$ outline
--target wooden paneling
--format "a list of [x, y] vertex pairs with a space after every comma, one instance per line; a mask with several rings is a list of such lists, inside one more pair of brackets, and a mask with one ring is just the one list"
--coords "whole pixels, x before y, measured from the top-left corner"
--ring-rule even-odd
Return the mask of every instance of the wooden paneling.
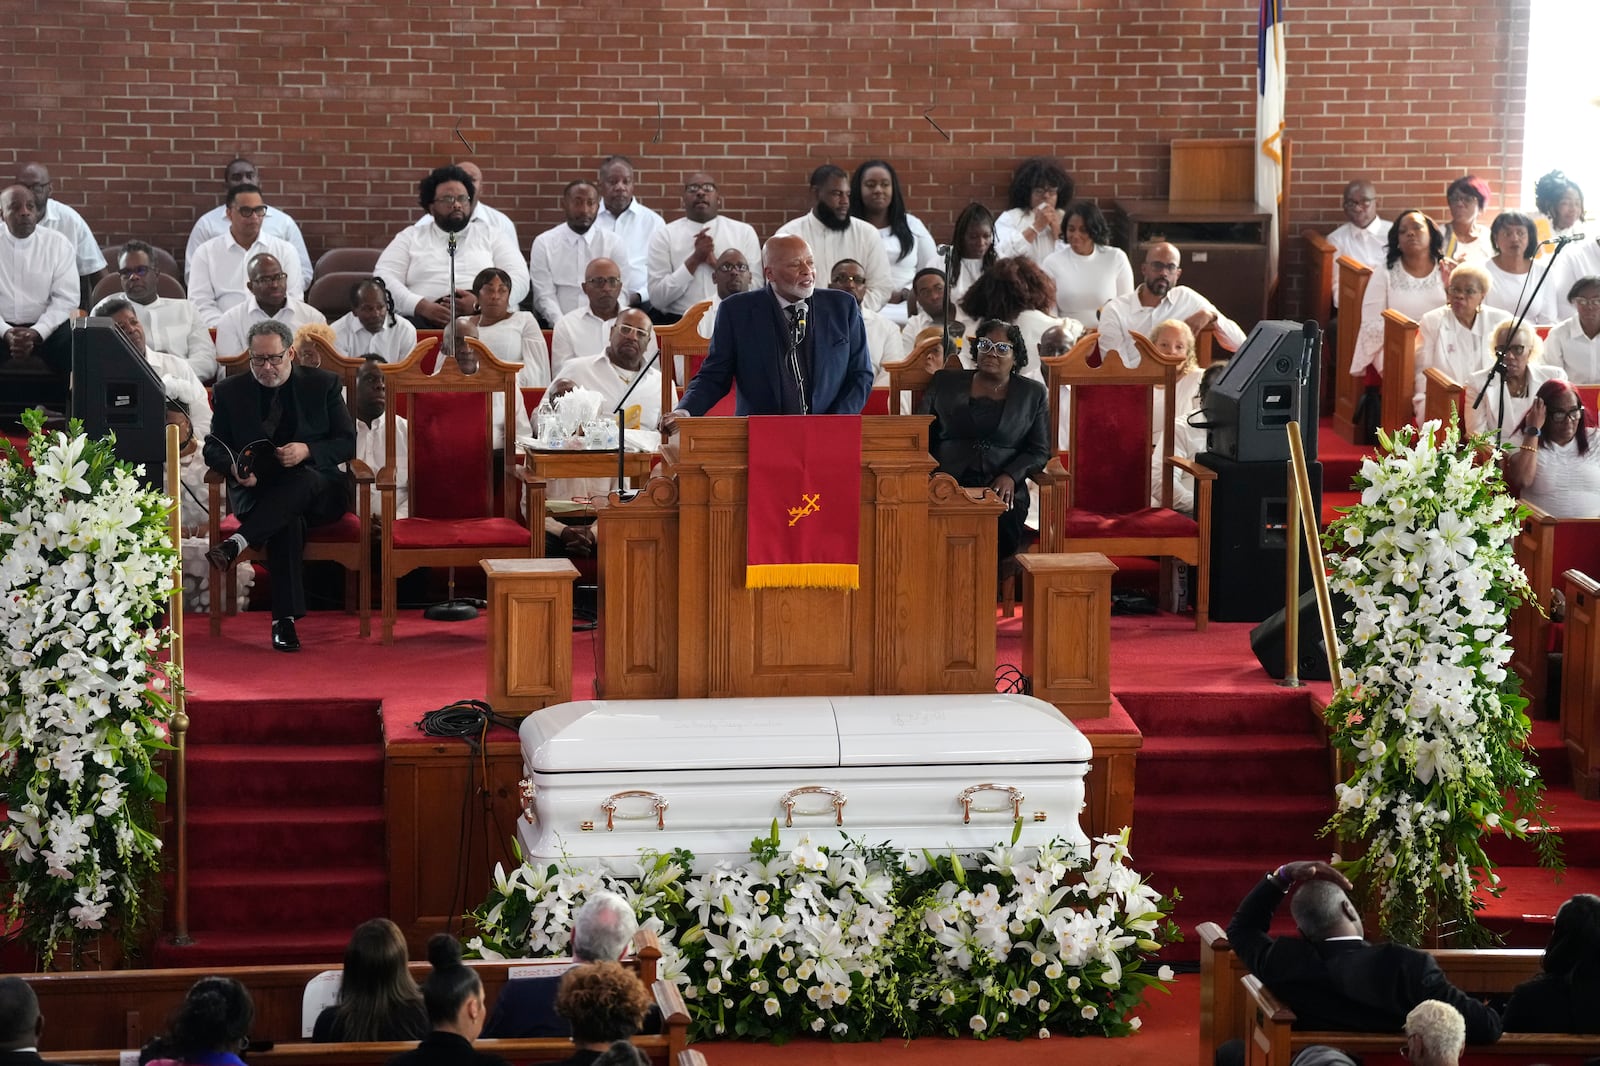
[[572, 584], [579, 572], [567, 559], [485, 559], [480, 564], [487, 576], [488, 596], [487, 702], [503, 713], [525, 713], [572, 699]]
[[1171, 178], [1169, 195], [1172, 200], [1199, 201], [1253, 201], [1255, 197], [1255, 143], [1253, 139], [1174, 139], [1171, 143]]
[[1567, 570], [1565, 576], [1567, 611], [1565, 624], [1560, 709], [1563, 741], [1570, 761], [1574, 789], [1585, 799], [1600, 799], [1600, 627], [1597, 607], [1600, 603], [1600, 585], [1587, 575], [1576, 570]]
[[1361, 325], [1361, 309], [1365, 291], [1372, 275], [1371, 269], [1347, 256], [1337, 259], [1339, 297], [1333, 428], [1344, 440], [1353, 441], [1355, 437], [1354, 419], [1364, 388], [1363, 379], [1351, 374], [1350, 370]]
[[1110, 712], [1110, 647], [1111, 576], [1118, 568], [1098, 552], [1054, 555], [1024, 555], [1017, 557], [1023, 571], [1024, 600], [1029, 606], [1023, 621], [1021, 671], [1033, 680], [1033, 694], [1057, 706], [1070, 719], [1107, 717]]
[[1388, 309], [1383, 312], [1384, 326], [1380, 424], [1385, 431], [1390, 433], [1414, 421], [1415, 367], [1419, 325], [1398, 311]]

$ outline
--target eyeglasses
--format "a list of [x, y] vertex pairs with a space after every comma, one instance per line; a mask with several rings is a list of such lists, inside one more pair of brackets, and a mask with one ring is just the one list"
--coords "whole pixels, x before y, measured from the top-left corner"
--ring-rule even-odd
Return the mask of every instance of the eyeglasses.
[[245, 217], [264, 217], [268, 210], [267, 205], [249, 206], [236, 205], [232, 207], [233, 211]]
[[273, 366], [281, 365], [288, 357], [288, 350], [277, 354], [257, 355], [252, 355], [249, 360], [251, 365], [256, 367]]
[[1447, 289], [1447, 294], [1451, 296], [1471, 297], [1484, 295], [1483, 291], [1475, 286], [1460, 287], [1456, 286], [1452, 286]]
[[616, 276], [607, 276], [603, 277], [595, 277], [587, 279], [586, 284], [590, 284], [605, 288], [618, 287], [622, 284], [621, 278]]
[[686, 184], [683, 190], [688, 193], [693, 194], [704, 192], [715, 192], [718, 188], [712, 181]]
[[1512, 344], [1505, 346], [1504, 351], [1506, 354], [1520, 356], [1527, 353], [1527, 346], [1519, 344]]
[[630, 336], [642, 340], [648, 339], [651, 335], [651, 330], [648, 328], [637, 327], [624, 324], [620, 324], [616, 327], [619, 332], [625, 336]]
[[125, 278], [143, 278], [153, 271], [151, 266], [141, 266], [130, 268], [119, 268], [117, 272], [120, 277]]
[[1376, 202], [1374, 198], [1347, 198], [1342, 199], [1343, 205], [1348, 206], [1357, 206], [1369, 204]]
[[1600, 296], [1582, 296], [1574, 298], [1571, 302], [1576, 306], [1594, 308], [1600, 307]]
[[1582, 406], [1577, 407], [1561, 409], [1552, 408], [1549, 412], [1549, 416], [1554, 419], [1559, 420], [1575, 421], [1582, 417], [1583, 411]]
[[1177, 263], [1152, 262], [1145, 263], [1146, 268], [1155, 273], [1175, 273], [1179, 271], [1180, 267]]
[[837, 284], [846, 282], [857, 285], [865, 285], [867, 280], [865, 276], [861, 274], [835, 274], [832, 279], [832, 283]]
[[471, 202], [471, 197], [467, 195], [437, 195], [432, 202], [434, 205], [453, 206], [459, 205], [464, 206]]
[[1009, 342], [998, 342], [985, 338], [979, 338], [974, 345], [974, 351], [979, 355], [983, 355], [993, 351], [1000, 355], [1009, 356], [1014, 352], [1014, 346]]
[[730, 262], [717, 265], [716, 269], [720, 272], [727, 274], [746, 274], [750, 273], [750, 267], [745, 263]]
[[253, 279], [250, 284], [266, 284], [271, 285], [286, 282], [288, 275], [284, 272], [276, 272], [278, 273], [260, 275]]

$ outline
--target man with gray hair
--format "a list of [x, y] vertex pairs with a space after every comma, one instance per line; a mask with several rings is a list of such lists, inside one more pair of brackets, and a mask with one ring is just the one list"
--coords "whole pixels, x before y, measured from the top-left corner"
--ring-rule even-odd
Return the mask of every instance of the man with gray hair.
[[1459, 1011], [1449, 1004], [1434, 1000], [1421, 1002], [1410, 1011], [1405, 1020], [1404, 1031], [1407, 1037], [1407, 1056], [1415, 1066], [1457, 1066], [1465, 1043], [1465, 1020]]
[[27, 982], [16, 976], [0, 977], [0, 1062], [9, 1066], [42, 1066], [46, 1061], [38, 1054], [38, 1047], [44, 1024], [35, 992]]
[[[1420, 1003], [1435, 999], [1453, 1006], [1465, 1020], [1465, 1037], [1474, 1044], [1494, 1043], [1501, 1035], [1501, 1020], [1493, 1010], [1452, 985], [1429, 953], [1398, 944], [1368, 944], [1359, 913], [1347, 894], [1351, 886], [1343, 874], [1323, 861], [1291, 861], [1266, 875], [1241, 902], [1226, 931], [1232, 949], [1260, 981], [1295, 1014], [1297, 1029], [1401, 1033], [1409, 1012]], [[1291, 911], [1300, 936], [1272, 937], [1267, 933], [1275, 911], [1292, 891]], [[1219, 1066], [1244, 1063], [1243, 1041], [1233, 1039], [1220, 1046], [1215, 1059]]]

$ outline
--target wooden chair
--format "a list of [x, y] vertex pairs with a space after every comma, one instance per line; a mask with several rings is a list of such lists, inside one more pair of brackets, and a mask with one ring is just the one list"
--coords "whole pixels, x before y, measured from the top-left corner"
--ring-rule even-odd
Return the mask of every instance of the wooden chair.
[[[476, 566], [482, 559], [539, 557], [543, 534], [540, 524], [524, 525], [519, 516], [521, 477], [516, 458], [516, 407], [523, 403], [516, 379], [519, 366], [502, 362], [475, 337], [461, 340], [478, 357], [478, 372], [465, 375], [456, 359], [444, 359], [437, 373], [430, 374], [424, 367], [437, 343], [421, 341], [401, 363], [384, 365], [389, 397], [385, 420], [385, 467], [377, 481], [382, 503], [383, 643], [393, 643], [398, 578], [422, 566]], [[397, 413], [408, 418], [410, 517], [396, 517]], [[493, 437], [493, 406], [499, 404], [506, 436], [504, 457], [496, 458]]]
[[1364, 381], [1350, 374], [1357, 339], [1361, 328], [1361, 310], [1363, 297], [1372, 275], [1372, 269], [1348, 257], [1337, 259], [1339, 296], [1333, 428], [1343, 439], [1354, 442], [1356, 435], [1355, 418], [1364, 390]]
[[1413, 422], [1415, 414], [1414, 403], [1416, 351], [1419, 340], [1419, 324], [1393, 308], [1384, 310], [1383, 359], [1380, 416], [1380, 426], [1389, 433]]
[[1552, 624], [1549, 618], [1553, 587], [1570, 569], [1585, 574], [1600, 574], [1600, 519], [1558, 519], [1529, 504], [1530, 514], [1524, 519], [1513, 543], [1514, 560], [1526, 573], [1535, 599], [1514, 609], [1511, 618], [1512, 652], [1511, 669], [1522, 682], [1523, 695], [1529, 700], [1528, 714], [1539, 718], [1546, 705], [1549, 655], [1552, 649]]
[[[1068, 429], [1068, 461], [1062, 482], [1064, 502], [1056, 514], [1041, 515], [1041, 531], [1058, 520], [1063, 533], [1056, 543], [1045, 542], [1045, 552], [1099, 552], [1108, 556], [1149, 556], [1181, 561], [1194, 568], [1195, 629], [1204, 630], [1208, 623], [1211, 496], [1215, 472], [1172, 454], [1175, 388], [1179, 361], [1162, 356], [1142, 335], [1132, 335], [1141, 359], [1138, 367], [1128, 368], [1120, 358], [1100, 359], [1095, 333], [1083, 337], [1065, 356], [1049, 361], [1048, 389], [1055, 396], [1063, 385], [1071, 388], [1072, 412]], [[1163, 463], [1159, 507], [1150, 506], [1152, 487], [1151, 460], [1154, 399], [1157, 388], [1162, 389]], [[1174, 471], [1182, 470], [1194, 477], [1196, 513], [1192, 518], [1171, 508]], [[1163, 568], [1163, 586], [1170, 582], [1170, 566]]]
[[[368, 465], [353, 458], [349, 465], [355, 482], [355, 512], [347, 513], [337, 522], [307, 530], [303, 558], [307, 561], [327, 561], [339, 564], [346, 572], [345, 609], [350, 611], [353, 603], [359, 618], [359, 634], [364, 638], [370, 635], [371, 535], [370, 489], [377, 477]], [[237, 615], [237, 591], [236, 566], [264, 560], [264, 553], [248, 547], [222, 578], [221, 589], [217, 587], [216, 574], [212, 572], [209, 602], [210, 631], [213, 636], [220, 635], [223, 613]], [[215, 471], [208, 471], [204, 480], [208, 486], [208, 537], [212, 548], [238, 531], [239, 521], [226, 511], [226, 477]], [[347, 406], [353, 407], [356, 374], [364, 361], [345, 357], [314, 337], [305, 342], [314, 349], [307, 355], [315, 364], [342, 377]], [[218, 358], [221, 377], [248, 372], [248, 353]]]
[[[121, 276], [113, 271], [98, 281], [92, 292], [89, 303], [91, 309], [106, 297], [124, 292]], [[181, 279], [177, 276], [163, 272], [158, 281], [158, 295], [163, 298], [183, 299], [187, 296]]]
[[1336, 268], [1337, 250], [1321, 232], [1307, 228], [1301, 232], [1305, 244], [1307, 277], [1305, 313], [1307, 317], [1313, 319], [1324, 328], [1331, 323], [1333, 315], [1333, 295], [1336, 282]]
[[337, 272], [354, 272], [369, 276], [374, 273], [377, 263], [382, 254], [382, 249], [352, 247], [340, 247], [327, 250], [315, 262], [312, 281], [325, 275]]
[[[659, 363], [661, 370], [661, 411], [666, 412], [673, 410], [677, 399], [709, 354], [709, 339], [699, 335], [698, 326], [711, 306], [711, 301], [702, 301], [691, 306], [679, 321], [668, 326], [657, 326], [654, 333], [659, 352]], [[720, 416], [732, 415], [735, 407], [734, 393], [731, 391], [706, 414]]]
[[898, 361], [883, 363], [882, 368], [888, 375], [888, 414], [917, 414], [932, 374], [925, 365], [929, 355], [939, 349], [940, 337], [935, 331], [924, 331], [910, 353]]

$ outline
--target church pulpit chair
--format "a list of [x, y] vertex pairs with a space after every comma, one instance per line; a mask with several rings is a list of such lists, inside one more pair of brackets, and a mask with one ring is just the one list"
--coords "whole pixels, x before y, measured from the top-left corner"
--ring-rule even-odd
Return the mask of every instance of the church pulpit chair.
[[[429, 373], [424, 365], [434, 354], [435, 342], [422, 340], [401, 363], [383, 365], [390, 400], [385, 417], [385, 473], [398, 470], [396, 414], [408, 418], [409, 518], [397, 518], [394, 477], [384, 476], [378, 482], [382, 504], [381, 541], [384, 643], [393, 643], [398, 579], [420, 567], [475, 567], [483, 559], [532, 558], [542, 555], [542, 523], [521, 521], [522, 477], [516, 458], [516, 406], [523, 403], [516, 379], [520, 366], [503, 362], [473, 337], [461, 341], [476, 359], [476, 371], [467, 374], [457, 359], [444, 357], [437, 373]], [[497, 409], [506, 428], [505, 454], [497, 455], [493, 428]]]
[[[659, 366], [661, 373], [661, 411], [666, 412], [673, 410], [677, 400], [709, 354], [710, 340], [698, 333], [701, 321], [712, 306], [710, 301], [702, 301], [691, 306], [679, 321], [670, 325], [656, 327], [654, 334], [659, 353]], [[710, 416], [732, 416], [737, 402], [731, 389], [726, 396], [705, 413]]]
[[1372, 269], [1348, 257], [1342, 256], [1337, 261], [1339, 295], [1336, 364], [1335, 371], [1333, 428], [1344, 440], [1354, 441], [1357, 433], [1355, 420], [1365, 387], [1363, 379], [1353, 376], [1350, 372], [1361, 324], [1361, 307], [1365, 291], [1372, 275]]
[[930, 355], [938, 351], [940, 343], [939, 334], [930, 330], [920, 335], [911, 352], [898, 361], [883, 363], [882, 370], [888, 374], [888, 414], [916, 414], [921, 406], [922, 398], [933, 375], [927, 364]]

